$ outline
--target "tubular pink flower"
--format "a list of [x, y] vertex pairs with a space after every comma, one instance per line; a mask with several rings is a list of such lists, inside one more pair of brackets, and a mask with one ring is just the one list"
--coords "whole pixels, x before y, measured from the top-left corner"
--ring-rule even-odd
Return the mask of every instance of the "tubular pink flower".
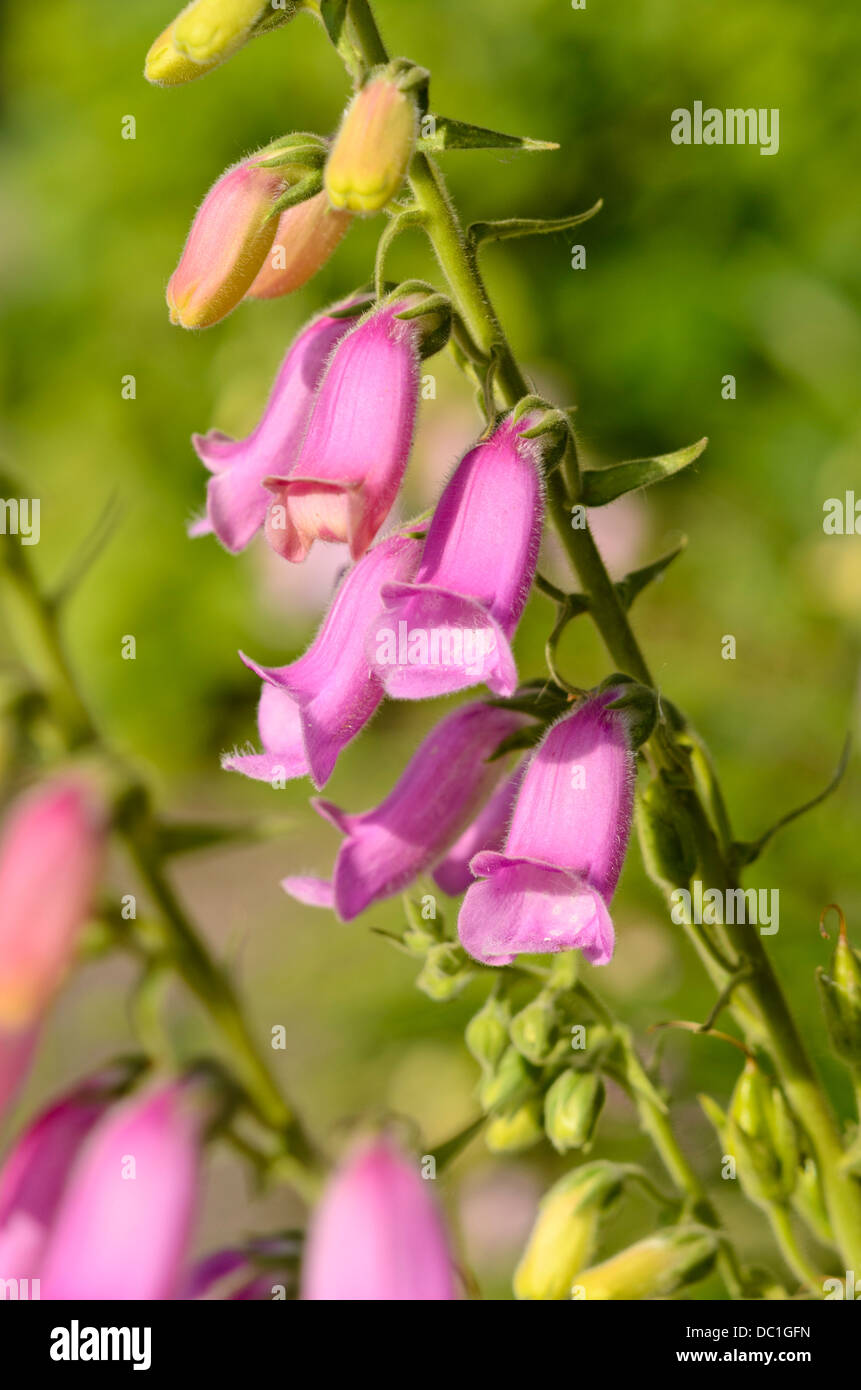
[[433, 871], [434, 880], [444, 893], [452, 897], [461, 895], [476, 879], [469, 866], [474, 856], [481, 850], [500, 850], [504, 844], [515, 800], [524, 770], [522, 766], [499, 785], [473, 822], [469, 825]]
[[317, 394], [301, 449], [288, 475], [271, 477], [266, 483], [273, 495], [266, 518], [266, 537], [273, 548], [293, 563], [303, 561], [314, 541], [348, 541], [352, 557], [357, 560], [370, 545], [394, 503], [409, 457], [418, 401], [420, 328], [418, 322], [400, 320], [395, 316], [409, 305], [404, 299], [371, 311], [337, 345]]
[[519, 952], [556, 952], [579, 948], [592, 964], [606, 964], [613, 955], [614, 931], [608, 908], [620, 873], [630, 831], [636, 765], [624, 715], [605, 707], [619, 692], [608, 692], [591, 699], [555, 724], [536, 750], [525, 772], [504, 851], [480, 851], [471, 862], [472, 872], [483, 880], [469, 887], [460, 911], [458, 929], [462, 945], [474, 958], [491, 965], [509, 964]]
[[416, 1162], [408, 1160], [386, 1136], [380, 1136], [360, 1142], [331, 1180], [311, 1221], [303, 1270], [303, 1299], [310, 1301], [447, 1301], [457, 1299], [453, 1263], [441, 1217], [427, 1184], [420, 1176]]
[[354, 816], [323, 799], [314, 799], [314, 808], [346, 836], [337, 856], [331, 888], [325, 881], [306, 877], [289, 877], [282, 882], [286, 892], [309, 905], [334, 907], [342, 921], [352, 920], [371, 903], [397, 893], [443, 858], [504, 774], [504, 760], [488, 761], [502, 741], [525, 723], [524, 716], [478, 702], [461, 707], [444, 718], [423, 741], [389, 796], [375, 809]]
[[207, 1115], [199, 1097], [192, 1094], [192, 1081], [164, 1084], [126, 1100], [108, 1113], [85, 1142], [70, 1177], [51, 1231], [43, 1260], [42, 1299], [164, 1300], [175, 1297], [181, 1286], [182, 1270], [196, 1207], [201, 1131]]
[[270, 497], [262, 482], [269, 474], [287, 471], [297, 455], [327, 359], [338, 342], [349, 331], [353, 321], [324, 314], [311, 321], [295, 339], [283, 361], [262, 416], [253, 433], [237, 441], [217, 430], [192, 436], [192, 443], [200, 459], [213, 474], [207, 486], [207, 521], [194, 526], [194, 535], [212, 531], [232, 554], [241, 551], [264, 524]]
[[5, 826], [0, 849], [0, 1034], [20, 1032], [36, 1021], [66, 973], [92, 904], [102, 860], [104, 833], [79, 785], [59, 780], [40, 787], [15, 804]]
[[18, 1141], [0, 1171], [0, 1279], [32, 1279], [40, 1276], [42, 1257], [49, 1231], [63, 1194], [70, 1169], [84, 1140], [104, 1112], [114, 1088], [116, 1078], [110, 1072], [89, 1080], [41, 1112]]
[[352, 221], [351, 214], [331, 207], [324, 191], [282, 212], [274, 241], [253, 283], [246, 294], [247, 298], [268, 299], [294, 292], [314, 276], [333, 253]]
[[421, 541], [395, 534], [374, 546], [345, 574], [318, 634], [308, 651], [294, 663], [280, 668], [264, 668], [243, 655], [242, 659], [264, 682], [258, 713], [259, 729], [264, 751], [260, 754], [229, 754], [222, 766], [260, 780], [288, 779], [309, 775], [318, 789], [328, 780], [340, 752], [370, 720], [384, 697], [382, 684], [364, 656], [367, 626], [378, 609], [381, 584], [390, 579], [410, 577], [420, 558]]
[[421, 563], [414, 581], [387, 584], [381, 593], [387, 610], [373, 628], [369, 652], [390, 696], [409, 699], [445, 694], [485, 682], [497, 695], [508, 696], [516, 689], [517, 675], [510, 643], [527, 599], [535, 571], [544, 510], [539, 448], [521, 434], [532, 422], [529, 416], [517, 423], [507, 418], [490, 437], [466, 454], [443, 492], [429, 527]]
[[169, 281], [166, 294], [171, 321], [189, 329], [212, 326], [232, 311], [251, 287], [274, 240], [278, 225], [274, 207], [287, 186], [283, 171], [263, 167], [252, 157], [226, 170], [208, 192], [196, 214], [178, 264]]

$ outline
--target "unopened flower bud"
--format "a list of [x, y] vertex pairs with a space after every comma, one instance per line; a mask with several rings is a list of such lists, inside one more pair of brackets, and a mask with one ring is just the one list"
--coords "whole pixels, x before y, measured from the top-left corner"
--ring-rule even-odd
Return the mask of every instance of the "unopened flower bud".
[[547, 1135], [556, 1150], [561, 1153], [589, 1145], [605, 1098], [605, 1090], [601, 1077], [594, 1073], [567, 1070], [556, 1079], [545, 1095], [544, 1118]]
[[430, 998], [439, 1001], [447, 1001], [457, 996], [473, 976], [474, 972], [464, 952], [457, 946], [450, 943], [441, 943], [432, 946], [428, 952], [423, 966], [416, 980], [417, 987]]
[[542, 1200], [529, 1240], [514, 1277], [514, 1291], [517, 1298], [523, 1300], [563, 1300], [570, 1296], [572, 1283], [594, 1254], [601, 1214], [613, 1203], [622, 1190], [623, 1170], [616, 1165], [602, 1161], [582, 1166], [567, 1174], [549, 1189]]
[[168, 283], [167, 298], [171, 321], [187, 328], [209, 327], [227, 315], [239, 303], [255, 281], [275, 236], [279, 221], [274, 215], [275, 204], [287, 186], [284, 170], [264, 168], [251, 158], [226, 170], [208, 192], [195, 217], [177, 267]]
[[666, 1228], [577, 1276], [573, 1297], [580, 1299], [637, 1301], [648, 1298], [665, 1297], [704, 1278], [710, 1271], [717, 1254], [718, 1242], [715, 1233], [706, 1227], [692, 1225]]
[[509, 1043], [510, 1008], [507, 1002], [491, 995], [479, 1012], [474, 1015], [467, 1025], [465, 1032], [465, 1040], [467, 1048], [483, 1070], [492, 1072], [498, 1065]]
[[289, 21], [297, 10], [296, 0], [199, 0], [193, 0], [154, 42], [148, 53], [144, 69], [147, 80], [158, 85], [178, 85], [204, 75], [228, 59], [252, 36]]
[[379, 211], [398, 193], [414, 150], [417, 128], [417, 111], [413, 98], [399, 87], [396, 77], [391, 69], [384, 69], [371, 77], [359, 91], [346, 109], [325, 169], [325, 189], [334, 208], [365, 214]]
[[514, 1046], [509, 1046], [503, 1054], [495, 1071], [484, 1076], [479, 1087], [479, 1098], [484, 1109], [489, 1110], [501, 1106], [513, 1104], [527, 1096], [533, 1084], [535, 1074]]
[[534, 1098], [521, 1105], [494, 1116], [486, 1127], [485, 1140], [489, 1150], [494, 1153], [523, 1151], [538, 1142], [544, 1135], [540, 1098]]
[[281, 213], [274, 240], [255, 279], [247, 293], [247, 298], [268, 299], [283, 296], [300, 288], [317, 273], [333, 253], [350, 224], [351, 214], [330, 207], [326, 192], [321, 192]]
[[795, 1127], [782, 1093], [772, 1085], [754, 1061], [749, 1059], [733, 1093], [728, 1113], [727, 1140], [729, 1151], [735, 1157], [739, 1179], [745, 1192], [751, 1200], [759, 1202], [787, 1202], [796, 1184], [799, 1157]]
[[557, 1012], [553, 997], [549, 992], [542, 991], [515, 1016], [511, 1025], [511, 1039], [518, 1051], [530, 1062], [539, 1066], [546, 1061], [554, 1046], [557, 1036]]
[[849, 942], [844, 917], [840, 912], [840, 930], [827, 974], [820, 969], [816, 973], [829, 1036], [835, 1053], [845, 1062], [854, 1067], [861, 1067], [861, 961]]

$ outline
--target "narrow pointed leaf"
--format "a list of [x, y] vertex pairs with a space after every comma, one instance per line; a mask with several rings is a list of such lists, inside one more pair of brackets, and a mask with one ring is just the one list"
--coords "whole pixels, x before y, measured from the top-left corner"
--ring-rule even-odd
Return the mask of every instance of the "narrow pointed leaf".
[[462, 1130], [440, 1145], [433, 1152], [437, 1174], [446, 1169], [480, 1131], [489, 1117], [481, 1115]]
[[847, 735], [838, 765], [828, 784], [820, 793], [782, 817], [755, 841], [741, 842], [734, 842], [732, 846], [732, 857], [737, 868], [741, 868], [753, 862], [759, 857], [766, 846], [778, 831], [824, 801], [838, 786], [845, 772], [848, 762], [852, 739]]
[[676, 548], [653, 563], [635, 571], [631, 572], [616, 584], [617, 593], [625, 609], [629, 609], [634, 600], [643, 589], [653, 580], [659, 577], [672, 562], [686, 548], [687, 542], [684, 538]]
[[600, 198], [592, 207], [583, 212], [556, 219], [526, 218], [517, 218], [473, 223], [468, 228], [467, 235], [472, 245], [476, 246], [486, 241], [552, 234], [566, 231], [589, 220], [599, 212], [604, 204]]
[[509, 149], [533, 152], [559, 149], [558, 143], [541, 141], [506, 134], [441, 116], [436, 116], [434, 133], [419, 138], [418, 148], [427, 153], [439, 153], [454, 149]]
[[704, 438], [692, 445], [670, 454], [626, 462], [599, 469], [588, 469], [583, 472], [580, 501], [587, 507], [602, 506], [629, 492], [652, 485], [672, 476], [700, 457], [709, 441]]

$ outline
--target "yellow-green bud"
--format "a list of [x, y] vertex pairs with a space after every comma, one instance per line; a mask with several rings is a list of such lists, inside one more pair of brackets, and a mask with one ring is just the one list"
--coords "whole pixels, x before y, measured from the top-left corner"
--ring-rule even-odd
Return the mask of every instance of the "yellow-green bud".
[[466, 1046], [483, 1070], [493, 1071], [498, 1065], [509, 1043], [510, 1008], [507, 1002], [491, 995], [482, 1007], [468, 1023], [465, 1032]]
[[568, 1299], [572, 1283], [594, 1255], [600, 1218], [622, 1190], [623, 1170], [611, 1163], [597, 1162], [580, 1166], [554, 1184], [542, 1199], [531, 1234], [514, 1276], [514, 1291], [517, 1299], [547, 1301]]
[[324, 184], [331, 203], [336, 208], [366, 214], [379, 211], [397, 194], [403, 182], [415, 145], [417, 130], [417, 109], [413, 97], [399, 86], [397, 75], [391, 68], [384, 68], [374, 74], [359, 91], [346, 109], [325, 169]]
[[544, 1137], [540, 1099], [536, 1097], [515, 1108], [493, 1116], [487, 1126], [485, 1133], [487, 1148], [493, 1152], [514, 1152], [523, 1150], [532, 1146]]
[[530, 1062], [540, 1066], [548, 1059], [557, 1038], [557, 1013], [552, 995], [543, 990], [513, 1018], [511, 1025], [511, 1040], [520, 1053]]
[[494, 1071], [485, 1073], [479, 1085], [479, 1098], [483, 1108], [487, 1111], [516, 1103], [526, 1098], [534, 1084], [535, 1073], [514, 1047], [509, 1045], [501, 1057], [498, 1065]]
[[629, 1247], [602, 1263], [577, 1275], [572, 1293], [574, 1299], [639, 1301], [648, 1298], [665, 1297], [688, 1285], [697, 1282], [709, 1273], [718, 1251], [718, 1241], [715, 1233], [706, 1227], [692, 1225], [665, 1228], [654, 1235]]
[[754, 1061], [749, 1058], [733, 1093], [728, 1113], [727, 1146], [736, 1161], [738, 1176], [744, 1190], [752, 1201], [785, 1203], [792, 1194], [797, 1178], [799, 1158], [795, 1126], [781, 1091], [772, 1085]]
[[827, 1209], [820, 1174], [816, 1163], [812, 1156], [806, 1156], [802, 1162], [797, 1172], [797, 1181], [792, 1197], [792, 1205], [796, 1211], [810, 1226], [820, 1240], [827, 1245], [834, 1244], [834, 1235]]
[[829, 1036], [835, 1053], [845, 1062], [854, 1067], [861, 1067], [861, 960], [848, 942], [844, 917], [840, 913], [840, 930], [827, 975], [822, 969], [817, 970], [817, 978]]
[[161, 85], [178, 85], [204, 75], [228, 59], [253, 36], [284, 23], [293, 17], [298, 7], [298, 0], [280, 0], [274, 5], [271, 0], [192, 0], [151, 46], [145, 64], [145, 77], [151, 82]]
[[604, 1084], [598, 1074], [568, 1070], [559, 1076], [546, 1093], [544, 1107], [544, 1121], [547, 1135], [556, 1150], [561, 1153], [589, 1145], [605, 1098]]
[[429, 997], [437, 1001], [446, 1001], [456, 997], [470, 980], [474, 972], [467, 963], [467, 957], [460, 947], [447, 943], [441, 943], [432, 946], [428, 951], [424, 964], [416, 980], [416, 986]]

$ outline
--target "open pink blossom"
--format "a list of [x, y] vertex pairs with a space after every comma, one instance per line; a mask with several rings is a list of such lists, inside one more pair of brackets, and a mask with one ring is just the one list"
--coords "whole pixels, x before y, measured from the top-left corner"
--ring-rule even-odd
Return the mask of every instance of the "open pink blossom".
[[232, 753], [223, 760], [224, 767], [257, 779], [275, 782], [308, 775], [319, 789], [326, 783], [344, 746], [356, 736], [372, 717], [384, 696], [382, 683], [365, 656], [365, 634], [372, 617], [378, 610], [381, 584], [391, 579], [410, 577], [420, 558], [421, 542], [403, 535], [393, 535], [374, 546], [345, 574], [314, 642], [299, 660], [279, 668], [265, 668], [242, 656], [245, 663], [264, 681], [258, 714], [263, 753]]
[[195, 536], [212, 531], [232, 554], [241, 551], [264, 524], [270, 494], [263, 485], [264, 477], [289, 470], [295, 460], [308, 422], [315, 395], [327, 361], [336, 344], [350, 330], [353, 320], [322, 314], [311, 321], [298, 335], [283, 360], [261, 419], [250, 435], [238, 441], [217, 430], [191, 436], [195, 451], [213, 475], [208, 484], [206, 519], [192, 527]]
[[414, 580], [387, 584], [382, 592], [386, 611], [372, 630], [370, 652], [390, 696], [411, 699], [440, 695], [485, 682], [497, 695], [509, 696], [518, 684], [510, 642], [528, 597], [536, 566], [544, 509], [540, 455], [536, 443], [522, 436], [534, 421], [528, 416], [516, 423], [510, 416], [463, 458], [441, 496], [427, 534], [422, 560]]
[[365, 1140], [355, 1147], [329, 1184], [311, 1221], [303, 1270], [303, 1299], [311, 1301], [449, 1301], [457, 1298], [453, 1262], [443, 1222], [431, 1192], [433, 1184], [422, 1179], [417, 1161], [406, 1158], [388, 1137], [381, 1136]]
[[606, 707], [619, 693], [610, 691], [590, 699], [551, 728], [528, 763], [503, 851], [479, 851], [469, 868], [481, 880], [469, 887], [460, 911], [458, 929], [461, 942], [470, 955], [487, 964], [505, 965], [522, 952], [537, 953], [580, 949], [591, 964], [606, 964], [613, 954], [614, 932], [608, 908], [620, 873], [630, 831], [633, 802], [635, 762], [624, 714]]
[[505, 771], [504, 759], [489, 761], [500, 744], [525, 723], [524, 715], [478, 702], [463, 706], [446, 716], [423, 741], [390, 794], [378, 807], [361, 814], [348, 814], [327, 800], [317, 799], [311, 804], [345, 836], [337, 856], [332, 882], [309, 877], [290, 876], [282, 883], [288, 894], [309, 905], [334, 907], [342, 921], [351, 920], [372, 903], [401, 891], [420, 874], [433, 868], [444, 857], [494, 789]]
[[347, 541], [354, 560], [363, 554], [384, 522], [396, 498], [410, 452], [418, 401], [421, 328], [417, 320], [403, 321], [396, 316], [408, 306], [403, 300], [373, 309], [339, 341], [318, 390], [302, 445], [290, 471], [266, 480], [273, 495], [266, 518], [266, 537], [273, 548], [293, 563], [302, 561], [315, 541]]
[[501, 782], [485, 805], [433, 870], [434, 881], [448, 896], [457, 896], [466, 890], [475, 880], [469, 864], [480, 850], [500, 850], [504, 844], [523, 770], [522, 766]]

